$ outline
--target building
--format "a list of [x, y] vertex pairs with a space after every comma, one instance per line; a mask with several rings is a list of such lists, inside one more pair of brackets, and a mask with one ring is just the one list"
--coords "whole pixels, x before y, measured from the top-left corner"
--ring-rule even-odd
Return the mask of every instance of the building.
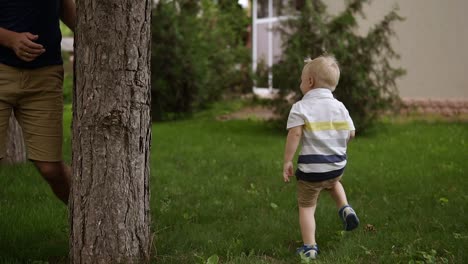
[[[393, 47], [401, 56], [400, 60], [394, 63], [407, 70], [407, 74], [397, 81], [400, 96], [410, 103], [432, 105], [442, 108], [446, 107], [454, 102], [464, 109], [459, 111], [468, 111], [468, 75], [465, 70], [468, 66], [468, 26], [468, 17], [465, 13], [468, 8], [468, 0], [452, 0], [448, 1], [432, 0], [374, 0], [364, 7], [365, 18], [359, 19], [359, 33], [364, 34], [376, 23], [395, 6], [399, 6], [399, 14], [404, 17], [405, 21], [395, 24], [396, 38], [392, 40]], [[281, 14], [281, 5], [289, 4], [289, 0], [252, 0], [252, 63], [255, 71], [258, 62], [262, 59], [266, 62], [268, 66], [272, 66], [281, 57], [281, 39], [278, 33], [270, 30], [281, 20], [287, 18], [289, 14]], [[345, 1], [323, 0], [328, 6], [330, 13], [336, 14], [344, 9]], [[272, 93], [271, 74], [269, 87], [253, 87], [257, 93]], [[296, 0], [296, 8], [300, 8], [300, 3], [307, 0]]]

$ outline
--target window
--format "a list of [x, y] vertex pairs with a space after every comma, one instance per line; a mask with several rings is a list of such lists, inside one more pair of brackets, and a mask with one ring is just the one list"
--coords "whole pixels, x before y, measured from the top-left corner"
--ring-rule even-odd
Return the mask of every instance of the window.
[[273, 10], [274, 16], [280, 16], [287, 15], [289, 12], [289, 3], [292, 1], [288, 0], [273, 0]]
[[269, 0], [258, 0], [257, 3], [257, 18], [267, 18], [269, 16], [268, 11], [268, 4]]
[[305, 0], [273, 0], [273, 12], [275, 17], [293, 15], [296, 11], [300, 11], [303, 7], [305, 4]]

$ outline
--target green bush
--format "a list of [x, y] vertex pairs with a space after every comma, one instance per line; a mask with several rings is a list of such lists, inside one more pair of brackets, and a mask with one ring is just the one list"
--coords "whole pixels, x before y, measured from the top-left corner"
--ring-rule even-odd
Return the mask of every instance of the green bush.
[[242, 91], [243, 87], [251, 87], [250, 60], [250, 52], [245, 46], [244, 38], [249, 20], [246, 13], [235, 1], [219, 1], [215, 3], [209, 0], [196, 1], [182, 0], [161, 0], [153, 10], [152, 41], [152, 112], [154, 120], [168, 120], [184, 117], [196, 111], [204, 108], [210, 103], [218, 99], [225, 93]]
[[405, 71], [401, 68], [392, 66], [390, 62], [399, 57], [390, 44], [390, 38], [395, 34], [392, 27], [395, 22], [403, 20], [398, 14], [396, 7], [391, 11], [364, 36], [357, 34], [356, 15], [363, 15], [363, 6], [368, 0], [358, 0], [348, 1], [344, 11], [335, 16], [329, 14], [324, 3], [320, 0], [315, 1], [305, 1], [304, 5], [297, 17], [285, 21], [278, 29], [284, 38], [284, 51], [281, 62], [273, 66], [274, 86], [279, 88], [281, 97], [276, 103], [276, 111], [286, 120], [292, 103], [284, 98], [292, 92], [296, 93], [293, 101], [299, 100], [302, 96], [299, 90], [300, 77], [305, 57], [309, 55], [312, 59], [325, 53], [333, 54], [339, 62], [341, 74], [339, 83], [334, 93], [335, 97], [346, 105], [353, 119], [358, 130], [363, 131], [371, 126], [380, 113], [396, 107], [400, 101], [396, 87], [396, 79], [404, 75]]

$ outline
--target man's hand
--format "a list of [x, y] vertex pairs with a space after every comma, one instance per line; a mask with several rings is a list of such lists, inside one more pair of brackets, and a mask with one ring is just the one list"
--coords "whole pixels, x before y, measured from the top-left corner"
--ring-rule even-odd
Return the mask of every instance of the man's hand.
[[34, 41], [38, 39], [38, 35], [34, 35], [28, 32], [19, 33], [11, 32], [9, 40], [6, 46], [14, 51], [17, 57], [24, 61], [29, 62], [35, 60], [39, 56], [45, 52], [45, 50], [43, 46], [34, 42]]
[[293, 176], [293, 163], [290, 161], [286, 162], [285, 161], [283, 168], [283, 176], [284, 182], [288, 182], [291, 180], [288, 178]]

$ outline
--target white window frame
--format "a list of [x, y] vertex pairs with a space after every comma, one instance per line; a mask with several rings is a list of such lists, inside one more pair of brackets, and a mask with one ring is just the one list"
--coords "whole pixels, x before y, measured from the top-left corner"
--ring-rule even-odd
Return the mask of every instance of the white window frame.
[[273, 88], [273, 75], [272, 71], [273, 63], [273, 24], [286, 19], [290, 18], [290, 16], [279, 16], [275, 17], [273, 14], [273, 0], [268, 0], [268, 16], [264, 18], [258, 18], [258, 0], [252, 0], [252, 69], [255, 74], [258, 66], [258, 33], [257, 26], [263, 24], [268, 24], [267, 35], [268, 46], [267, 55], [268, 77], [268, 87], [256, 87], [254, 82], [253, 92], [258, 95], [264, 95], [268, 97], [276, 93], [278, 90]]

